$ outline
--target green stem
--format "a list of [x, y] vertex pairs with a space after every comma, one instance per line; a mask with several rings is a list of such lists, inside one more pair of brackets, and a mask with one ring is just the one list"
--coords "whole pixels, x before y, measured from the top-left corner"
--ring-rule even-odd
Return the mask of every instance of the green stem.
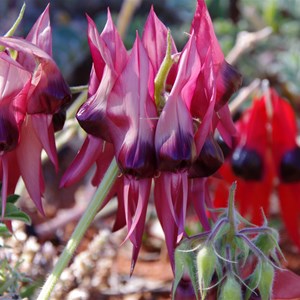
[[87, 91], [88, 89], [88, 85], [82, 85], [78, 86], [70, 87], [70, 90], [72, 94], [81, 93], [79, 92]]
[[155, 83], [155, 93], [154, 95], [155, 99], [155, 103], [159, 113], [161, 112], [165, 104], [165, 100], [163, 96], [163, 94], [165, 90], [166, 80], [169, 72], [174, 62], [171, 55], [172, 45], [170, 30], [168, 30], [167, 41], [167, 47], [166, 54], [162, 63], [155, 78], [154, 85]]
[[80, 220], [75, 229], [70, 239], [58, 260], [52, 272], [49, 276], [47, 280], [42, 288], [41, 292], [36, 300], [48, 300], [62, 272], [66, 268], [79, 244], [81, 242], [82, 238], [98, 211], [116, 179], [118, 174], [119, 174], [119, 170], [115, 159], [113, 159], [103, 179], [94, 196]]
[[[23, 18], [24, 13], [25, 11], [26, 5], [24, 2], [23, 4], [18, 17], [14, 24], [13, 25], [4, 36], [6, 37], [10, 37], [14, 34]], [[4, 51], [5, 47], [4, 46], [0, 46], [0, 51]]]
[[236, 233], [236, 227], [235, 210], [234, 203], [236, 186], [236, 182], [234, 182], [231, 187], [230, 190], [229, 200], [228, 207], [228, 213], [227, 215], [229, 222], [230, 225], [227, 237], [230, 244], [232, 244]]

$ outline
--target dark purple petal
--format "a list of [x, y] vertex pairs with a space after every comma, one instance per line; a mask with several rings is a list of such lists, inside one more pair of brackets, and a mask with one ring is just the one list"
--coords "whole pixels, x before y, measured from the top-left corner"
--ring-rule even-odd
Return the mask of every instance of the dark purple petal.
[[206, 140], [201, 150], [200, 154], [190, 167], [189, 172], [189, 177], [208, 177], [212, 175], [223, 165], [224, 159], [223, 152], [218, 144], [210, 134]]
[[231, 160], [232, 169], [235, 174], [240, 177], [246, 180], [260, 180], [263, 178], [264, 170], [264, 164], [263, 159], [259, 153], [255, 150], [251, 149], [247, 149], [246, 147], [237, 147], [233, 153]]
[[64, 126], [64, 124], [66, 120], [66, 108], [61, 108], [58, 112], [53, 114], [53, 118], [52, 120], [54, 132], [56, 132], [62, 130]]
[[58, 68], [53, 62], [49, 61], [41, 62], [33, 75], [32, 86], [29, 97], [28, 102], [27, 112], [30, 114], [44, 113], [45, 114], [53, 114], [58, 112], [61, 108], [66, 106], [71, 100], [71, 95], [70, 90]]
[[232, 94], [238, 90], [242, 83], [242, 77], [240, 73], [234, 68], [224, 60], [224, 61], [220, 66], [216, 80], [217, 84], [216, 89], [217, 87], [217, 93], [216, 100], [215, 111], [217, 111], [226, 104], [232, 95]]
[[280, 177], [281, 181], [286, 183], [291, 182], [299, 182], [300, 180], [300, 148], [297, 146], [291, 150], [287, 151], [283, 156], [280, 163]]

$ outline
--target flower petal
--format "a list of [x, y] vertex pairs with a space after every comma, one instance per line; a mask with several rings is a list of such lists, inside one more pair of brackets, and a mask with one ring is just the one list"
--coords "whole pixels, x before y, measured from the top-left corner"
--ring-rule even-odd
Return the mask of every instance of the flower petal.
[[133, 251], [131, 269], [130, 273], [132, 274], [138, 255], [141, 246], [147, 209], [152, 179], [150, 178], [136, 180], [131, 177], [124, 176], [124, 197], [125, 211], [126, 221], [128, 229], [128, 233], [125, 239], [126, 240], [129, 238], [133, 244]]
[[149, 85], [153, 85], [153, 74], [151, 64], [144, 48], [138, 37], [137, 37], [127, 64], [114, 86], [109, 97], [107, 111], [111, 123], [110, 128], [110, 133], [115, 149], [116, 157], [121, 170], [126, 173], [133, 174], [145, 177], [152, 176], [155, 170], [154, 132], [157, 114], [155, 105], [153, 100], [149, 94]]
[[42, 205], [41, 197], [44, 190], [44, 183], [42, 175], [41, 160], [41, 156], [42, 146], [39, 140], [35, 134], [32, 125], [32, 121], [30, 116], [28, 116], [22, 128], [20, 144], [17, 146], [16, 152], [21, 174], [27, 190], [31, 198], [35, 204], [37, 208], [41, 214], [45, 215]]
[[92, 165], [101, 155], [101, 150], [103, 147], [103, 140], [94, 137], [90, 135], [88, 135], [84, 142], [84, 143], [72, 163], [64, 174], [62, 178], [60, 183], [60, 187], [67, 187], [73, 184], [81, 179], [85, 175]]
[[[17, 60], [20, 64], [31, 72], [33, 72], [32, 82], [31, 88], [28, 97], [28, 104], [27, 111], [29, 114], [42, 113], [52, 114], [58, 111], [63, 106], [67, 104], [71, 99], [71, 94], [68, 86], [63, 78], [59, 69], [52, 58], [45, 52], [33, 44], [25, 40], [9, 37], [0, 37], [0, 44], [6, 47], [18, 51], [19, 56]], [[30, 57], [30, 59], [35, 59], [38, 63], [37, 68], [35, 66], [34, 73], [31, 67], [26, 64], [26, 57]]]
[[58, 162], [55, 142], [54, 135], [54, 131], [52, 121], [52, 116], [50, 115], [41, 114], [37, 114], [31, 116], [32, 126], [36, 135], [40, 141], [47, 154], [51, 161], [54, 165], [56, 169], [57, 172], [58, 169]]
[[225, 61], [222, 51], [215, 34], [213, 24], [208, 11], [204, 0], [198, 0], [196, 9], [194, 17], [192, 23], [191, 28], [191, 32], [195, 31], [194, 32], [197, 40], [197, 44], [198, 52], [202, 61], [206, 55], [208, 48], [211, 47], [213, 64], [214, 66], [214, 72], [216, 77], [216, 81], [217, 97], [215, 108], [217, 112], [229, 99], [232, 93], [236, 91], [241, 84], [241, 75], [231, 66]]
[[[167, 48], [167, 42], [168, 30], [164, 24], [160, 21], [154, 11], [153, 5], [151, 9], [145, 24], [142, 38], [142, 42], [147, 52], [154, 69], [155, 75], [160, 67], [166, 54]], [[175, 45], [174, 41], [171, 36], [171, 54], [177, 53], [176, 45]]]
[[178, 68], [178, 73], [173, 87], [161, 114], [157, 126], [155, 134], [155, 145], [159, 168], [165, 171], [171, 171], [175, 169], [183, 169], [189, 166], [194, 156], [194, 143], [193, 120], [187, 106], [193, 96], [197, 78], [199, 73], [200, 63], [199, 57], [196, 49], [195, 40], [192, 35], [181, 55]]
[[109, 11], [108, 12], [108, 20], [102, 33], [99, 35], [95, 24], [92, 19], [88, 17], [88, 40], [94, 64], [92, 69], [90, 83], [92, 85], [89, 89], [89, 98], [80, 108], [77, 114], [77, 119], [84, 130], [88, 133], [101, 138], [107, 141], [111, 141], [109, 134], [109, 120], [106, 115], [107, 99], [117, 77], [123, 69], [127, 60], [127, 53], [122, 41], [112, 21]]
[[26, 104], [27, 96], [30, 86], [31, 75], [5, 53], [0, 53], [0, 126], [0, 152], [6, 151], [10, 151], [16, 147], [19, 141], [19, 133], [20, 127], [25, 117], [26, 111]]
[[37, 20], [32, 28], [26, 38], [26, 40], [38, 46], [39, 48], [43, 50], [51, 56], [52, 56], [52, 30], [50, 25], [50, 21], [49, 12], [50, 4], [48, 4], [44, 11]]

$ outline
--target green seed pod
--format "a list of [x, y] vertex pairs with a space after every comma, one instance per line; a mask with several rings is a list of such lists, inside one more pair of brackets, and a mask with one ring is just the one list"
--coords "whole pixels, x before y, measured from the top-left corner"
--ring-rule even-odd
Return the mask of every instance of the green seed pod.
[[277, 242], [279, 238], [278, 236], [279, 236], [277, 232], [275, 231], [272, 233], [263, 233], [258, 235], [255, 240], [254, 243], [259, 249], [267, 255], [269, 255], [272, 250], [277, 246]]
[[235, 279], [233, 275], [229, 275], [226, 280], [224, 284], [222, 285], [219, 300], [243, 300], [241, 287], [239, 283], [236, 279]]
[[199, 288], [200, 292], [202, 296], [202, 299], [205, 299], [207, 293], [207, 289], [209, 288], [212, 278], [216, 268], [217, 261], [217, 257], [212, 246], [206, 246], [202, 248], [201, 248], [197, 255], [196, 259], [198, 276]]
[[271, 294], [272, 290], [273, 281], [274, 277], [274, 267], [267, 261], [263, 261], [262, 263], [261, 272], [261, 276], [258, 287], [260, 293], [261, 299], [262, 300], [266, 300], [270, 299]]

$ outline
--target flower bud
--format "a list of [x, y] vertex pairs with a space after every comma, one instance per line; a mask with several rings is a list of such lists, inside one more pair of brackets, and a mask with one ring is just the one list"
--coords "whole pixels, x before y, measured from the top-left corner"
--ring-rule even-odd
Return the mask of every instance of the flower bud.
[[274, 277], [274, 269], [272, 265], [267, 261], [263, 261], [262, 263], [261, 272], [261, 277], [259, 281], [258, 288], [260, 293], [261, 299], [262, 300], [266, 300], [270, 299], [271, 294], [272, 290], [273, 281]]
[[207, 292], [207, 290], [211, 282], [214, 273], [216, 268], [217, 258], [217, 257], [212, 246], [203, 246], [197, 254], [196, 261], [197, 265], [198, 277], [199, 287], [202, 297], [202, 299], [205, 299]]
[[222, 285], [219, 300], [227, 300], [232, 299], [236, 300], [243, 299], [241, 287], [237, 280], [231, 275], [229, 275], [226, 280], [224, 284]]
[[255, 246], [259, 248], [261, 251], [267, 255], [276, 247], [276, 240], [277, 242], [279, 237], [277, 232], [275, 230], [273, 234], [272, 232], [272, 236], [268, 233], [262, 233], [257, 236], [254, 241]]

